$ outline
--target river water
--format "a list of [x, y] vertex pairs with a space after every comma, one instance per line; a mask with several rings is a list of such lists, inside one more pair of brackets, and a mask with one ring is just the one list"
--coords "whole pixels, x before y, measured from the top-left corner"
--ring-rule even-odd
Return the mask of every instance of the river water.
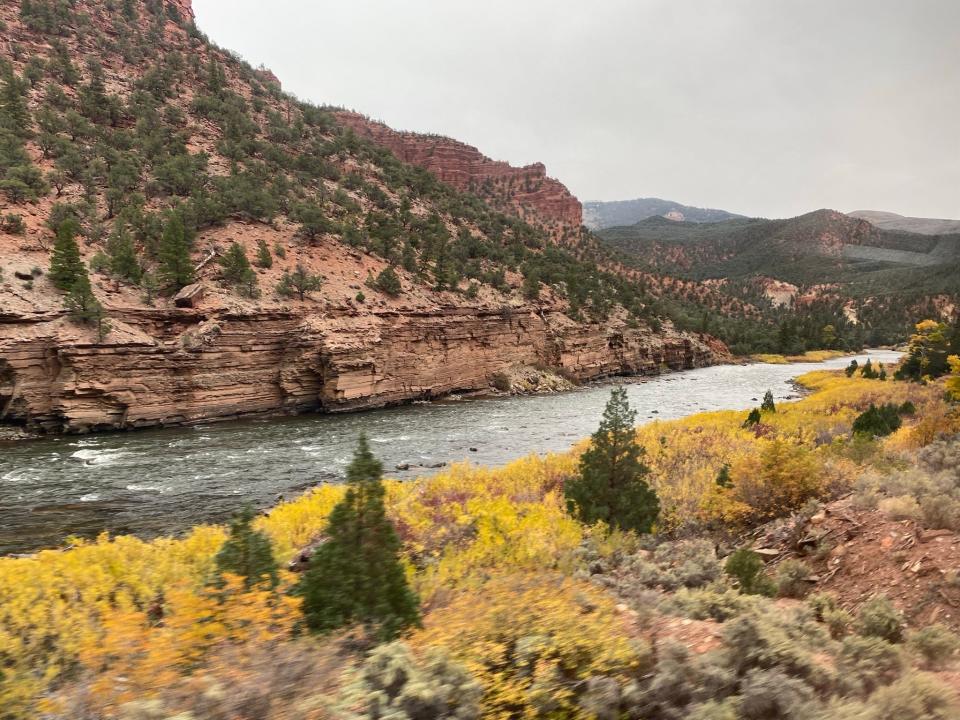
[[[131, 533], [145, 537], [178, 532], [198, 523], [222, 521], [247, 503], [266, 508], [281, 495], [290, 498], [318, 483], [340, 482], [359, 432], [365, 432], [391, 477], [408, 478], [435, 471], [430, 466], [464, 460], [495, 466], [531, 452], [561, 451], [595, 430], [610, 390], [609, 383], [597, 383], [559, 394], [445, 401], [343, 415], [315, 415], [202, 425], [172, 429], [61, 437], [0, 445], [0, 555], [60, 545], [68, 535], [94, 536], [100, 532]], [[791, 379], [810, 370], [846, 367], [850, 357], [824, 363], [725, 365], [645, 378], [623, 378], [639, 421], [676, 418], [703, 411], [755, 406], [769, 388], [778, 402], [797, 396]], [[870, 351], [873, 361], [894, 362], [900, 355], [892, 351]], [[393, 470], [409, 463], [409, 471]]]

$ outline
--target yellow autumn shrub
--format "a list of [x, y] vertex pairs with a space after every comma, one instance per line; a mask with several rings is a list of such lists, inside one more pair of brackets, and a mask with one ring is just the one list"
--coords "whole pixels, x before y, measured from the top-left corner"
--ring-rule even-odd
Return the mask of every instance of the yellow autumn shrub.
[[960, 356], [954, 355], [947, 358], [951, 368], [951, 376], [947, 379], [946, 384], [947, 389], [954, 400], [960, 401]]
[[413, 634], [409, 643], [416, 648], [443, 647], [483, 684], [483, 718], [561, 717], [586, 718], [591, 716], [579, 708], [576, 701], [586, 679], [599, 675], [623, 682], [650, 666], [649, 646], [632, 638], [635, 632], [630, 616], [618, 611], [611, 597], [590, 584], [551, 574], [496, 576], [476, 590], [460, 594], [448, 604], [426, 615], [423, 629]]
[[285, 572], [276, 591], [267, 586], [244, 590], [244, 578], [228, 575], [222, 588], [207, 588], [199, 592], [186, 583], [165, 589], [162, 599], [144, 609], [120, 608], [106, 617], [100, 627], [86, 636], [79, 649], [78, 663], [92, 678], [88, 685], [90, 692], [103, 708], [110, 708], [127, 701], [151, 697], [203, 665], [206, 658], [229, 647], [240, 653], [259, 651], [272, 643], [288, 640], [294, 627], [301, 620], [300, 599], [288, 593], [295, 579]]
[[[165, 677], [206, 656], [204, 647], [237, 644], [235, 627], [220, 620], [222, 612], [240, 612], [240, 606], [213, 612], [207, 592], [216, 554], [226, 537], [223, 528], [202, 526], [181, 537], [143, 541], [133, 537], [99, 538], [65, 551], [44, 551], [31, 558], [0, 558], [0, 705], [10, 718], [36, 718], [36, 700], [64, 678], [83, 668], [130, 666], [131, 686], [148, 676]], [[685, 530], [718, 523], [736, 524], [790, 510], [807, 498], [851, 482], [861, 471], [856, 461], [833, 450], [847, 441], [853, 420], [871, 403], [913, 403], [917, 410], [883, 446], [887, 451], [925, 446], [939, 433], [960, 430], [957, 413], [944, 402], [944, 384], [885, 382], [820, 370], [799, 379], [812, 393], [797, 402], [780, 404], [775, 413], [764, 413], [760, 427], [742, 428], [746, 410], [714, 412], [639, 427], [636, 436], [645, 448], [650, 482], [662, 500], [661, 530]], [[412, 581], [429, 609], [457, 597], [474, 597], [491, 577], [520, 572], [570, 572], [583, 537], [601, 530], [583, 527], [566, 513], [562, 485], [576, 470], [583, 441], [566, 453], [525, 457], [496, 469], [457, 464], [433, 476], [408, 482], [386, 481], [386, 510], [399, 531]], [[324, 485], [279, 506], [254, 524], [269, 536], [281, 565], [322, 533], [330, 512], [343, 493], [343, 487]], [[211, 621], [190, 622], [188, 627], [151, 627], [145, 621], [160, 604], [170, 623], [210, 611]], [[717, 477], [727, 465], [733, 487], [719, 487]], [[184, 645], [186, 655], [171, 650], [174, 639]], [[130, 656], [120, 662], [119, 647], [129, 645]], [[148, 652], [138, 646], [149, 641], [158, 647]]]

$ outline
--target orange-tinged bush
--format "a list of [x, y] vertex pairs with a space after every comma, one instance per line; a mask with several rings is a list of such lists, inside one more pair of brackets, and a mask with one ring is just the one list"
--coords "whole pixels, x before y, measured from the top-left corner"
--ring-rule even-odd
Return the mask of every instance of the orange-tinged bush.
[[277, 593], [266, 586], [245, 590], [243, 578], [227, 575], [224, 587], [200, 592], [186, 584], [168, 588], [154, 606], [143, 609], [121, 609], [107, 616], [98, 631], [87, 634], [79, 650], [79, 664], [95, 676], [90, 691], [108, 707], [137, 698], [149, 697], [174, 683], [180, 675], [185, 675], [201, 666], [206, 657], [229, 646], [242, 651], [246, 648], [259, 648], [289, 637], [300, 616], [300, 599], [287, 594], [294, 580], [286, 573]]

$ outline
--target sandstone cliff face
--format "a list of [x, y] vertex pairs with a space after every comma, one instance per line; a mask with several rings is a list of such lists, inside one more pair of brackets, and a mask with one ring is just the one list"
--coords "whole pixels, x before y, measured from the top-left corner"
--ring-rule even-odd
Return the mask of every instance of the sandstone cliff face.
[[158, 426], [277, 413], [332, 412], [376, 407], [489, 387], [491, 376], [516, 363], [548, 365], [578, 379], [696, 367], [716, 361], [717, 352], [699, 339], [668, 332], [657, 335], [632, 328], [615, 319], [603, 325], [576, 324], [560, 312], [524, 307], [511, 311], [449, 307], [430, 313], [392, 311], [315, 315], [298, 310], [239, 313], [188, 310], [140, 311], [115, 319], [116, 329], [103, 345], [81, 336], [63, 318], [35, 319], [23, 323], [0, 325], [0, 421], [48, 432], [73, 432]]
[[443, 181], [458, 189], [476, 194], [498, 210], [515, 214], [530, 223], [541, 226], [558, 239], [566, 232], [578, 232], [582, 223], [582, 205], [562, 183], [546, 176], [546, 168], [541, 162], [518, 168], [486, 157], [477, 148], [446, 137], [396, 131], [381, 123], [372, 121], [359, 114], [344, 111], [336, 113], [337, 120], [343, 125], [389, 149], [403, 161], [427, 169]]

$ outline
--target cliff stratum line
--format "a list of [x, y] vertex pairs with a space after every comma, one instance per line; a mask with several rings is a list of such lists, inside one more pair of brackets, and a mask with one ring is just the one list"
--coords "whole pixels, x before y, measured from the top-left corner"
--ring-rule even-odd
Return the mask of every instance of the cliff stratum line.
[[194, 25], [190, 2], [126, 2], [113, 11], [99, 3], [34, 0], [0, 6], [4, 37], [0, 50], [0, 422], [51, 432], [142, 427], [282, 412], [351, 410], [487, 388], [495, 376], [517, 365], [547, 366], [577, 379], [705, 365], [725, 356], [726, 347], [708, 336], [681, 332], [656, 314], [653, 297], [629, 276], [603, 269], [596, 245], [580, 229], [581, 204], [539, 164], [515, 169], [455, 140], [395, 132], [354, 114], [308, 105], [283, 93], [276, 78], [212, 44]]

